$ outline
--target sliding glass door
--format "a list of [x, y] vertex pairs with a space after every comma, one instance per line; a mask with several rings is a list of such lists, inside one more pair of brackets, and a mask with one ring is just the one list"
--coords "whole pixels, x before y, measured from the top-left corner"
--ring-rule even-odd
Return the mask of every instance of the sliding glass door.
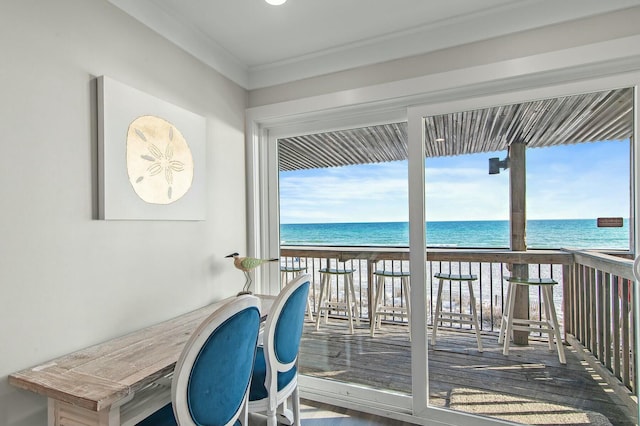
[[[534, 424], [534, 417], [549, 421], [593, 421], [612, 416], [619, 424], [634, 423], [638, 405], [615, 392], [622, 382], [628, 396], [637, 391], [638, 297], [630, 259], [637, 246], [638, 151], [635, 140], [635, 88], [608, 80], [405, 108], [386, 119], [362, 119], [364, 115], [315, 117], [298, 123], [270, 123], [250, 131], [256, 141], [249, 179], [256, 190], [251, 194], [250, 251], [268, 256], [280, 254], [281, 266], [262, 270], [257, 278], [259, 291], [276, 293], [284, 281], [302, 269], [314, 276], [301, 368], [301, 387], [304, 397], [420, 422], [435, 421], [445, 424], [492, 424], [501, 419]], [[394, 164], [403, 166], [404, 179], [391, 186], [383, 181], [396, 175], [367, 165], [369, 181], [352, 184], [351, 177], [336, 172], [346, 164], [319, 165], [313, 161], [360, 159], [382, 147], [365, 141], [390, 126], [405, 127], [406, 158]], [[600, 112], [583, 121], [609, 129], [621, 126], [624, 136], [606, 137], [594, 130], [581, 133], [582, 141], [545, 144], [543, 128], [553, 129], [554, 120], [541, 118], [540, 128], [532, 124], [546, 107], [556, 116], [565, 109], [570, 113], [559, 125], [576, 118], [578, 110]], [[542, 321], [556, 316], [566, 359], [561, 358], [555, 333], [550, 347], [547, 333], [531, 332], [522, 344], [522, 329], [501, 330], [510, 298], [508, 277], [522, 279], [514, 291], [513, 306], [530, 308], [525, 315], [515, 309], [512, 318]], [[360, 325], [354, 322], [352, 334], [345, 310], [321, 308], [322, 270], [353, 271], [354, 297], [346, 301], [346, 275], [330, 275], [331, 301], [357, 306]], [[371, 331], [376, 294], [383, 294], [383, 303], [402, 308], [410, 306], [410, 326], [402, 311], [382, 315], [380, 330]], [[373, 220], [366, 214], [404, 203], [394, 197], [404, 190], [408, 207], [404, 217], [379, 217]], [[573, 232], [576, 239], [590, 234], [615, 243], [577, 246], [560, 240]], [[499, 130], [518, 132], [518, 138], [481, 142], [481, 134], [500, 134]], [[436, 314], [436, 310], [469, 315], [461, 322]], [[377, 270], [391, 272], [377, 293]], [[337, 134], [354, 136], [357, 148], [344, 144]], [[386, 233], [396, 240], [380, 244], [372, 239]], [[530, 111], [534, 116], [518, 121], [516, 111]], [[319, 313], [328, 313], [329, 324], [316, 323]], [[410, 299], [401, 279], [408, 269]], [[561, 200], [576, 208], [570, 217]], [[357, 238], [345, 224], [358, 224]], [[381, 231], [380, 221], [396, 227]], [[536, 142], [527, 142], [525, 135], [536, 135]], [[626, 202], [614, 201], [626, 192]], [[373, 367], [381, 362], [385, 371]], [[381, 190], [393, 187], [393, 194]]]
[[326, 388], [329, 393], [332, 388], [348, 385], [356, 386], [360, 394], [387, 392], [407, 407], [411, 392], [411, 366], [410, 293], [407, 168], [407, 122], [385, 122], [366, 126], [278, 136], [269, 141], [275, 151], [278, 173], [273, 198], [279, 200], [277, 206], [282, 286], [296, 272], [310, 273], [312, 280], [307, 316], [299, 359], [299, 371], [314, 388]]
[[[412, 280], [424, 279], [425, 288], [413, 287], [413, 306], [424, 303], [424, 312], [415, 312], [414, 324], [424, 318], [426, 341], [414, 347], [414, 375], [426, 374], [425, 400], [414, 398], [414, 409], [446, 408], [457, 412], [528, 424], [542, 423], [573, 424], [613, 421], [621, 425], [637, 422], [637, 404], [617, 391], [615, 374], [631, 393], [636, 391], [634, 371], [637, 360], [635, 348], [633, 276], [627, 259], [634, 250], [633, 224], [635, 196], [633, 175], [634, 89], [622, 88], [481, 108], [482, 101], [412, 108], [409, 114], [409, 156], [412, 241]], [[424, 268], [419, 265], [421, 247], [427, 247]], [[414, 380], [414, 397], [422, 391]]]

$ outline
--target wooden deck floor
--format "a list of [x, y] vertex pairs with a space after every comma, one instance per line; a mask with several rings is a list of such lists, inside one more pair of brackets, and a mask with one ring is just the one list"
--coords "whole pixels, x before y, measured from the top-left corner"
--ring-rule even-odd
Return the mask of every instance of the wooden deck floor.
[[[533, 341], [526, 347], [511, 346], [510, 355], [505, 357], [497, 343], [497, 333], [483, 334], [484, 353], [478, 353], [474, 334], [467, 331], [439, 331], [435, 348], [429, 344], [429, 391], [432, 405], [499, 417], [504, 419], [533, 424], [602, 424], [602, 419], [608, 419], [612, 425], [635, 425], [634, 413], [611, 391], [611, 387], [581, 360], [570, 346], [566, 346], [567, 365], [560, 364], [556, 352], [549, 351], [546, 341]], [[354, 335], [349, 334], [345, 321], [333, 320], [327, 325], [322, 324], [318, 332], [310, 321], [306, 323], [300, 351], [300, 373], [405, 393], [411, 392], [410, 345], [406, 326], [387, 326], [372, 339], [369, 334], [368, 323], [363, 322]]]

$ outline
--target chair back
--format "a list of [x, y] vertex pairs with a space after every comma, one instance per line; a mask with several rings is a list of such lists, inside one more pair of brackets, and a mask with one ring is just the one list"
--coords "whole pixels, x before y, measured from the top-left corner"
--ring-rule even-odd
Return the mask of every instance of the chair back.
[[302, 274], [290, 281], [279, 293], [270, 310], [264, 329], [264, 352], [266, 367], [265, 387], [270, 394], [275, 394], [277, 390], [277, 373], [291, 371], [296, 365], [300, 342], [302, 334], [306, 307], [311, 278], [310, 274]]
[[198, 425], [223, 426], [235, 424], [245, 407], [253, 366], [260, 324], [259, 299], [254, 296], [243, 295], [222, 306], [204, 321], [189, 339], [176, 365], [172, 386], [172, 397], [174, 414], [179, 425]]

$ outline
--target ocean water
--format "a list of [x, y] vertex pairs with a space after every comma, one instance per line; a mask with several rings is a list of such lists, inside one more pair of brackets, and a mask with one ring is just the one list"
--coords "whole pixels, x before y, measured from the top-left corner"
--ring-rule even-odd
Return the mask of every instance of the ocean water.
[[[390, 246], [403, 247], [409, 245], [409, 228], [407, 222], [382, 222], [378, 223], [339, 223], [317, 224], [280, 224], [281, 245], [342, 246]], [[598, 228], [596, 219], [538, 220], [528, 220], [527, 225], [527, 247], [531, 249], [537, 248], [556, 249], [561, 248], [584, 249], [629, 249], [629, 236], [628, 219], [624, 220], [623, 227], [615, 228]], [[427, 247], [488, 248], [509, 248], [509, 221], [442, 221], [426, 223]]]

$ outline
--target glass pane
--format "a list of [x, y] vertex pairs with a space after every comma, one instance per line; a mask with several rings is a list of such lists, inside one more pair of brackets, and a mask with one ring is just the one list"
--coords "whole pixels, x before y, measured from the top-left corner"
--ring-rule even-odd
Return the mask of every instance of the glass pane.
[[636, 424], [637, 404], [629, 395], [636, 391], [633, 372], [637, 363], [633, 341], [632, 270], [629, 255], [630, 170], [630, 140], [633, 130], [633, 93], [631, 88], [502, 106], [425, 118], [425, 190], [427, 226], [427, 292], [430, 306], [428, 358], [430, 405], [527, 424]]
[[299, 359], [300, 372], [305, 375], [381, 390], [389, 390], [405, 394], [411, 394], [411, 362], [408, 300], [409, 296], [407, 165], [406, 154], [406, 123], [394, 123], [385, 125], [285, 138], [278, 141], [281, 266], [283, 283], [300, 270], [305, 271], [313, 276], [309, 307]]

